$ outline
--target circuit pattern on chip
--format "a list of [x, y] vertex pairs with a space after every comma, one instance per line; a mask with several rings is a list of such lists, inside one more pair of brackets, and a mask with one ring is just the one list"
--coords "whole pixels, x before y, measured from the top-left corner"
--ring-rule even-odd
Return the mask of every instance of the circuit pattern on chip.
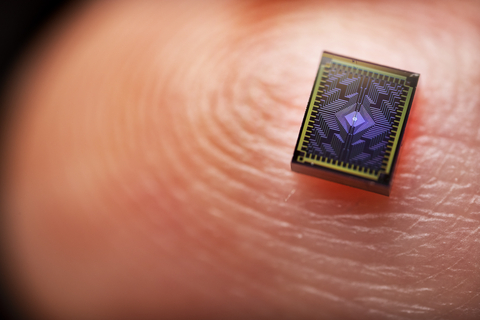
[[418, 80], [418, 74], [400, 70], [324, 52], [297, 143], [292, 161], [292, 170], [388, 195], [390, 190], [390, 183], [406, 123]]

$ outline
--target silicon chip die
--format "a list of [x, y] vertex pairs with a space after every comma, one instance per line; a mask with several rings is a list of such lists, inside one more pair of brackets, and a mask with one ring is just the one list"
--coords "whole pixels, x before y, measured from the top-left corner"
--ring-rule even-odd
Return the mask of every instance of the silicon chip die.
[[392, 180], [410, 110], [419, 78], [419, 74], [380, 65], [327, 52], [324, 52], [306, 110], [291, 163], [292, 170], [301, 173], [386, 195], [390, 194]]

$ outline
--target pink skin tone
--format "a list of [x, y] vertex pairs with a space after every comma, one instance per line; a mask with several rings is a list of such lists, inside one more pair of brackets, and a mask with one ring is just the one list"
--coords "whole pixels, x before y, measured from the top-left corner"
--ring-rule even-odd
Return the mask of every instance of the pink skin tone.
[[[43, 319], [219, 318], [387, 319], [480, 319], [480, 96], [477, 91], [480, 80], [480, 5], [476, 2], [355, 2], [201, 1], [113, 1], [82, 4], [61, 15], [32, 47], [20, 66], [9, 97], [12, 113], [5, 157], [4, 195], [7, 212], [3, 224], [12, 283], [24, 309]], [[421, 77], [396, 172], [390, 198], [291, 172], [290, 161], [322, 50], [330, 51], [420, 73]]]

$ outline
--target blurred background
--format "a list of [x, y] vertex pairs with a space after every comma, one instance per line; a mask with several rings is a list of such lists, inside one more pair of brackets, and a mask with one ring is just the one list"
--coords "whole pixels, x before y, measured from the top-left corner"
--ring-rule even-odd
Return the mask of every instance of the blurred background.
[[21, 0], [17, 1], [3, 1], [0, 5], [0, 13], [1, 17], [0, 24], [0, 66], [1, 84], [3, 85], [13, 70], [13, 67], [18, 57], [26, 47], [29, 42], [35, 35], [39, 33], [43, 26], [51, 20], [53, 16], [65, 6], [73, 1], [63, 0]]
[[[19, 59], [35, 37], [40, 34], [49, 22], [67, 6], [74, 1], [69, 0], [20, 0], [16, 1], [0, 1], [0, 99], [0, 124], [2, 129], [0, 129], [1, 147], [3, 147], [5, 135], [4, 128], [4, 122], [8, 111], [4, 102], [5, 91], [9, 84], [9, 80], [18, 64]], [[14, 304], [11, 294], [11, 288], [8, 287], [5, 281], [5, 272], [1, 271], [0, 291], [1, 297], [1, 313], [4, 319], [23, 319], [24, 317], [19, 313], [19, 309]], [[2, 259], [1, 264], [2, 271], [5, 266]], [[0, 215], [5, 213], [0, 209]], [[0, 255], [3, 260], [4, 254]]]

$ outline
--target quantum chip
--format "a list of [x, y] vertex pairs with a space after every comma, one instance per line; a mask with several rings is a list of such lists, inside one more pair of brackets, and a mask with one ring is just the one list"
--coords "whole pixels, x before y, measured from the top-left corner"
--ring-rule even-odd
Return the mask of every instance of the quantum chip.
[[394, 171], [409, 113], [419, 78], [419, 74], [383, 66], [326, 52], [324, 52], [301, 127], [291, 164], [292, 170], [298, 172], [382, 194], [389, 195]]

